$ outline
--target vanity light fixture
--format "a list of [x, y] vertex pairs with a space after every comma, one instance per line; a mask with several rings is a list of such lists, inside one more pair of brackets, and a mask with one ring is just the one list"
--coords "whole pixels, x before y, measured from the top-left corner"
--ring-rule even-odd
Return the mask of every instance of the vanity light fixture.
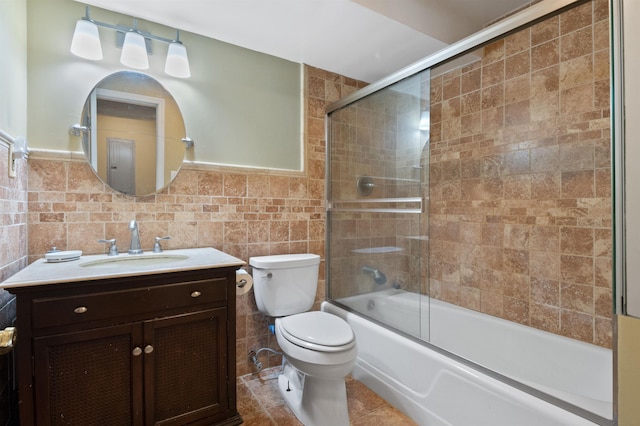
[[108, 28], [124, 34], [124, 39], [120, 61], [123, 65], [137, 69], [149, 69], [147, 42], [151, 40], [161, 41], [168, 44], [168, 50], [165, 67], [165, 72], [169, 75], [179, 78], [187, 78], [191, 76], [186, 48], [179, 39], [179, 31], [177, 31], [176, 39], [170, 39], [139, 30], [137, 26], [137, 19], [133, 18], [133, 28], [96, 21], [90, 17], [89, 6], [86, 6], [86, 12], [84, 17], [77, 21], [70, 51], [77, 56], [92, 60], [99, 60], [103, 58], [101, 45], [98, 31], [98, 27]]

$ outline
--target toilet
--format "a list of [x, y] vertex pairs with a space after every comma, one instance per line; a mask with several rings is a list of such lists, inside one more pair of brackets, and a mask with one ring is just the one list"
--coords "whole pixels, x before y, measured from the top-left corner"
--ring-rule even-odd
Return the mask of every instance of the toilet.
[[300, 421], [306, 426], [339, 425], [349, 425], [345, 379], [354, 367], [357, 351], [354, 333], [344, 320], [335, 315], [319, 311], [308, 311], [312, 307], [316, 294], [320, 256], [313, 254], [293, 254], [253, 257], [248, 260], [253, 269], [254, 293], [258, 309], [264, 314], [275, 318], [275, 334], [284, 356], [283, 370], [278, 379], [278, 387], [287, 405]]

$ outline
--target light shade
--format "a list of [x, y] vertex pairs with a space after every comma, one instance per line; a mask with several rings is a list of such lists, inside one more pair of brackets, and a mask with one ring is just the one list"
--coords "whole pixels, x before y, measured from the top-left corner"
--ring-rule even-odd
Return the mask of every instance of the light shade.
[[73, 37], [70, 51], [75, 55], [90, 60], [101, 60], [103, 57], [99, 34], [97, 26], [92, 22], [82, 19], [77, 21]]
[[148, 69], [149, 65], [147, 53], [144, 36], [134, 31], [130, 31], [126, 33], [122, 49], [120, 61], [122, 64], [131, 68], [140, 69]]
[[180, 43], [176, 42], [173, 42], [169, 44], [165, 67], [165, 73], [174, 77], [181, 78], [189, 78], [191, 74], [189, 64], [186, 47]]

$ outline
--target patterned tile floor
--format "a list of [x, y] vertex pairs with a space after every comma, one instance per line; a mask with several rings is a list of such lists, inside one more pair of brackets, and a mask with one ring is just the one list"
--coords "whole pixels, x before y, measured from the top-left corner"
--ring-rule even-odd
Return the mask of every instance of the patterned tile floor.
[[[277, 375], [280, 370], [279, 366], [263, 370], [260, 374], [250, 374], [239, 377], [237, 381], [237, 391], [238, 409], [246, 426], [300, 426], [301, 424], [287, 407], [277, 388]], [[349, 376], [346, 383], [347, 387], [348, 405], [349, 413], [352, 426], [376, 425], [393, 426], [402, 426], [417, 425], [411, 419], [385, 401], [361, 383]]]

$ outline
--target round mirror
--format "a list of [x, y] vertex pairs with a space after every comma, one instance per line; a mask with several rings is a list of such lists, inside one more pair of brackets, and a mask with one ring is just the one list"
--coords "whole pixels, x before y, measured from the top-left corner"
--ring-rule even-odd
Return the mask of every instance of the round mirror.
[[185, 147], [183, 140], [186, 136], [184, 122], [177, 104], [171, 94], [155, 79], [142, 73], [127, 71], [121, 71], [108, 76], [98, 83], [89, 95], [83, 109], [80, 127], [83, 149], [90, 164], [97, 176], [111, 188], [122, 193], [133, 195], [149, 195], [161, 190], [171, 182], [178, 172], [184, 159]]

